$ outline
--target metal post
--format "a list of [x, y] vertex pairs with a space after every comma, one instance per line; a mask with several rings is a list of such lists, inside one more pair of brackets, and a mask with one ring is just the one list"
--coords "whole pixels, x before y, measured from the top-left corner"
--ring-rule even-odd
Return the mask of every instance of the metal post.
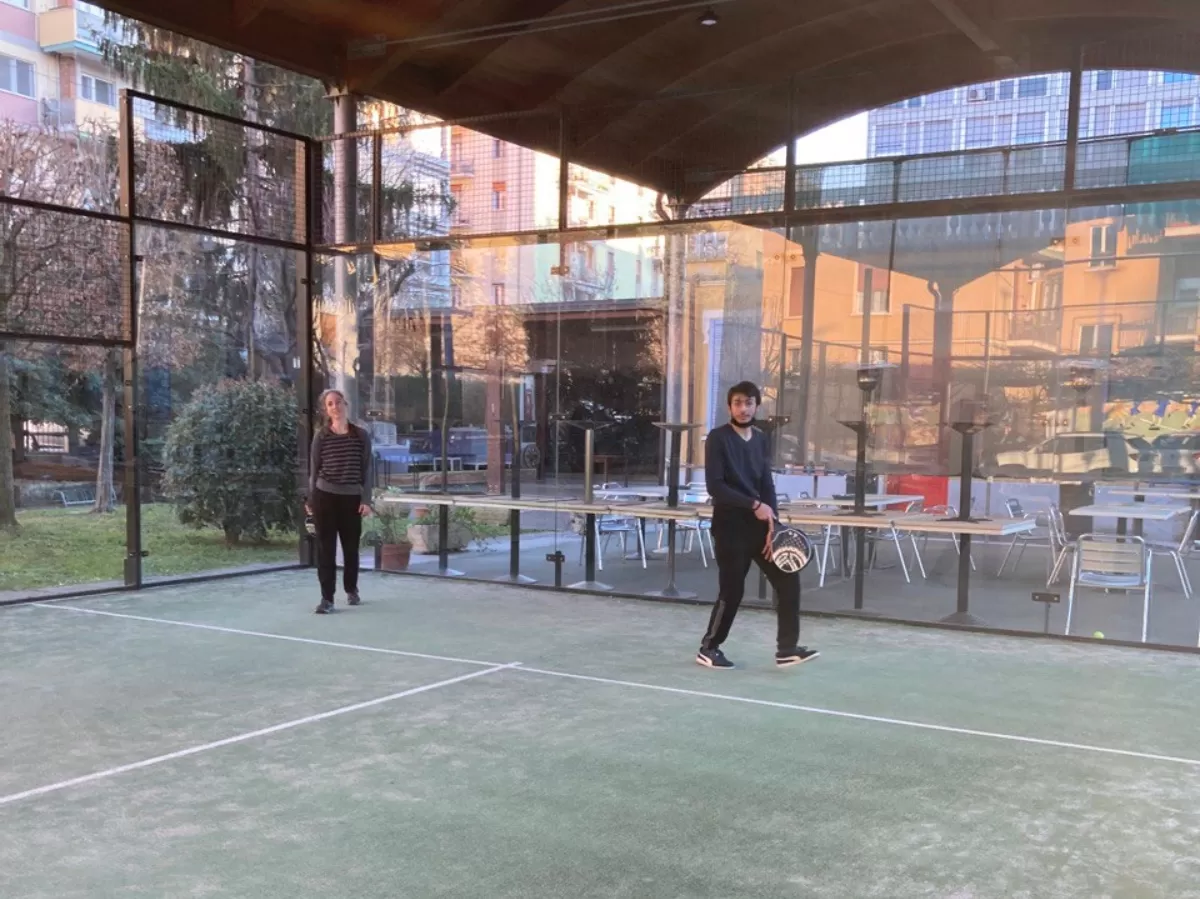
[[[863, 404], [863, 419], [856, 433], [856, 479], [854, 499], [854, 514], [859, 515], [865, 514], [865, 497], [867, 434], [867, 399], [864, 393]], [[854, 609], [860, 612], [864, 607], [864, 583], [866, 563], [866, 529], [861, 527], [855, 527], [855, 568]]]
[[584, 502], [590, 504], [594, 502], [594, 429], [590, 427], [584, 430]]
[[788, 335], [782, 331], [780, 335], [779, 374], [775, 417], [781, 419], [772, 433], [772, 461], [777, 467], [779, 463], [780, 447], [781, 443], [779, 431], [782, 424], [782, 419], [786, 418], [785, 408], [787, 369]]
[[[668, 459], [668, 483], [667, 504], [672, 509], [678, 508], [679, 492], [678, 488], [681, 463], [681, 445], [684, 434], [699, 426], [695, 424], [661, 422], [656, 424], [670, 440], [670, 447]], [[697, 594], [687, 591], [680, 591], [675, 585], [676, 561], [676, 518], [668, 518], [668, 585], [661, 590], [649, 592], [645, 595], [657, 598], [684, 599], [695, 598]]]
[[[509, 575], [497, 579], [508, 583], [521, 584], [529, 584], [536, 583], [536, 579], [520, 574], [520, 565], [521, 511], [514, 507], [509, 514], [510, 544]], [[521, 496], [521, 454], [520, 450], [521, 440], [521, 419], [517, 386], [514, 381], [512, 393], [513, 430], [514, 434], [511, 485], [511, 495], [514, 500], [519, 500]]]
[[1076, 188], [1077, 156], [1081, 108], [1083, 47], [1076, 47], [1073, 55], [1070, 76], [1068, 115], [1063, 189], [1069, 194]]
[[[570, 141], [569, 118], [565, 108], [560, 111], [559, 133], [559, 184], [558, 229], [561, 233], [569, 228], [569, 170]], [[565, 255], [565, 243], [560, 242], [560, 246]]]
[[[585, 554], [585, 577], [583, 581], [570, 585], [572, 589], [581, 589], [597, 591], [608, 591], [614, 588], [596, 580], [597, 543], [597, 514], [588, 510], [585, 514], [584, 550]], [[594, 434], [596, 423], [592, 421], [578, 422], [569, 421], [568, 424], [580, 427], [584, 430], [584, 502], [590, 506], [594, 501], [593, 471], [594, 467]]]
[[450, 508], [449, 504], [441, 503], [439, 507], [438, 534], [439, 538], [438, 555], [438, 576], [457, 577], [462, 576], [462, 572], [449, 568], [449, 551], [448, 547], [449, 539], [449, 524]]
[[868, 266], [863, 275], [863, 300], [860, 357], [861, 364], [867, 365], [871, 363], [870, 352], [870, 325], [873, 285], [873, 271]]
[[[804, 384], [799, 393], [799, 401], [797, 409], [798, 437], [801, 461], [811, 461], [808, 449], [810, 397], [812, 380], [816, 281], [819, 252], [819, 228], [810, 226], [801, 229], [800, 242], [805, 262], [802, 307], [799, 374]], [[817, 385], [817, 397], [821, 396], [821, 384]]]
[[[974, 435], [987, 426], [971, 421], [962, 421], [952, 426], [960, 433], [962, 444], [961, 456], [959, 512], [955, 520], [965, 524], [980, 521], [971, 515], [971, 494], [973, 483], [973, 449]], [[946, 623], [985, 627], [986, 623], [969, 612], [969, 592], [972, 534], [962, 532], [959, 536], [959, 548], [956, 612], [941, 620]]]
[[124, 89], [121, 93], [119, 162], [121, 214], [125, 217], [127, 248], [123, 277], [128, 306], [128, 344], [123, 353], [124, 405], [124, 480], [123, 489], [126, 508], [126, 553], [124, 563], [124, 581], [126, 586], [137, 588], [143, 584], [141, 508], [140, 442], [138, 438], [140, 393], [139, 388], [138, 342], [139, 338], [138, 267], [136, 212], [135, 122], [133, 97]]
[[[308, 480], [309, 448], [314, 426], [314, 412], [313, 408], [315, 372], [313, 367], [315, 247], [322, 225], [323, 193], [321, 157], [321, 146], [312, 140], [303, 144], [303, 177], [305, 204], [303, 214], [304, 243], [303, 270], [295, 309], [297, 344], [294, 349], [299, 363], [297, 378], [297, 397], [299, 410], [297, 458], [298, 462], [297, 479], [298, 492], [303, 496], [306, 492]], [[313, 538], [301, 528], [298, 551], [300, 564], [311, 567], [317, 561]]]
[[784, 215], [796, 210], [797, 166], [796, 162], [797, 126], [797, 107], [796, 78], [793, 74], [789, 82], [788, 97], [788, 115], [789, 123], [785, 156]]

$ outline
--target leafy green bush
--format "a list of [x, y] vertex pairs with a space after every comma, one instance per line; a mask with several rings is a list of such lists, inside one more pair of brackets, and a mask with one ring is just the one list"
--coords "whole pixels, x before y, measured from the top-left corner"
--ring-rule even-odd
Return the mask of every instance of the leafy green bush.
[[175, 502], [180, 522], [198, 528], [213, 526], [223, 529], [227, 544], [265, 540], [271, 531], [296, 531], [301, 505], [296, 491], [297, 437], [297, 406], [292, 392], [265, 382], [225, 380], [210, 388], [200, 390], [168, 428], [163, 454], [165, 469], [163, 488], [168, 498]]

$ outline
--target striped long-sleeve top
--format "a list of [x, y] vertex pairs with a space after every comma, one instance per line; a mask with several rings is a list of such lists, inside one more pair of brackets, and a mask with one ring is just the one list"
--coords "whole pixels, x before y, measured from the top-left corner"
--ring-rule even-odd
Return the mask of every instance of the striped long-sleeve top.
[[348, 434], [340, 435], [327, 428], [320, 429], [313, 438], [310, 452], [309, 497], [318, 489], [328, 493], [344, 495], [361, 495], [363, 504], [370, 504], [372, 491], [371, 484], [371, 472], [372, 450], [370, 435], [363, 429], [351, 424]]

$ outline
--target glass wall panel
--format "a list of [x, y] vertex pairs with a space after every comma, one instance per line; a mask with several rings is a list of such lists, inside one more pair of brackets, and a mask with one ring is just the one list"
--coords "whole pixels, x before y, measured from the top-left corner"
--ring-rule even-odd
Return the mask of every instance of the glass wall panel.
[[[19, 341], [0, 342], [0, 405], [5, 410], [0, 432], [12, 439], [12, 483], [0, 485], [0, 601], [54, 588], [122, 586], [126, 525], [123, 483], [124, 437], [121, 351], [117, 349]], [[15, 528], [7, 520], [15, 507]]]
[[145, 579], [297, 562], [300, 504], [296, 489], [300, 413], [296, 393], [301, 351], [297, 336], [304, 304], [299, 253], [224, 239], [144, 226], [138, 228], [138, 249], [143, 259], [138, 278], [140, 397], [139, 432], [142, 467], [142, 518], [143, 568]]

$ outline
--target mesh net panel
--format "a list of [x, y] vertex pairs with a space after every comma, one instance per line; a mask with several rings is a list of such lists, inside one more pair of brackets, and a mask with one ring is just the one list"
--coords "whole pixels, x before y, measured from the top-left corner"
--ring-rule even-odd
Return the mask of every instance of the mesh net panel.
[[[305, 239], [305, 163], [304, 142], [244, 123], [240, 124], [185, 110], [166, 102], [138, 97], [134, 99], [135, 132], [136, 214], [159, 221], [202, 227], [239, 236], [303, 244]], [[176, 177], [175, 190], [164, 190], [163, 169], [168, 166]]]
[[128, 298], [125, 286], [125, 265], [129, 256], [128, 229], [120, 222], [63, 212], [35, 209], [0, 201], [0, 298], [0, 330], [50, 337], [119, 341], [129, 339], [131, 331]]

